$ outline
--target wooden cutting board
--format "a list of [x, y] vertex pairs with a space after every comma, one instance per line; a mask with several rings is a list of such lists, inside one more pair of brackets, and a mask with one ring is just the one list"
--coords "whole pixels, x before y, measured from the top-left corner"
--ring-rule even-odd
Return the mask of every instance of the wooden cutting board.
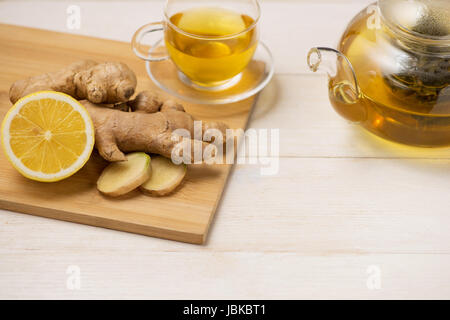
[[[3, 152], [0, 152], [0, 208], [46, 217], [163, 238], [198, 244], [204, 243], [209, 228], [231, 168], [231, 165], [216, 165], [212, 166], [196, 165], [189, 166], [188, 173], [182, 186], [170, 196], [158, 198], [147, 197], [136, 190], [123, 198], [115, 199], [106, 197], [98, 193], [95, 184], [100, 173], [107, 164], [95, 151], [85, 166], [71, 178], [55, 183], [42, 183], [29, 180], [21, 176], [8, 162]], [[79, 59], [92, 59], [96, 61], [123, 61], [135, 71], [138, 79], [138, 91], [145, 89], [158, 90], [147, 76], [143, 61], [134, 56], [128, 43], [75, 35], [0, 24], [0, 118], [2, 119], [11, 105], [8, 96], [9, 87], [15, 80], [58, 69]], [[183, 103], [187, 111], [199, 119], [224, 121], [232, 128], [245, 128], [254, 99], [253, 97], [238, 103], [216, 106], [200, 105]]]

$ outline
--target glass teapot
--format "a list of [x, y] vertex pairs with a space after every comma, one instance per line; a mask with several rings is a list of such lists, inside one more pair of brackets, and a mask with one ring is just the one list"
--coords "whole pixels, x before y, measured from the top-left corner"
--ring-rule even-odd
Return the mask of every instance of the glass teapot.
[[380, 0], [361, 11], [350, 23], [341, 38], [337, 50], [324, 47], [312, 48], [308, 55], [308, 65], [312, 71], [325, 70], [329, 77], [328, 93], [331, 103], [337, 112], [346, 119], [357, 122], [370, 131], [386, 139], [406, 144], [427, 147], [450, 146], [450, 0]]

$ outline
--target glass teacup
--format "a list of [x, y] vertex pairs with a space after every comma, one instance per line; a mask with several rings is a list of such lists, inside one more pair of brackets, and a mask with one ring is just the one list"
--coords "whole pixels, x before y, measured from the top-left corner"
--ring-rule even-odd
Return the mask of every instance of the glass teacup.
[[[260, 15], [259, 3], [255, 0], [188, 1], [178, 0], [168, 0], [165, 5], [163, 21], [150, 23], [137, 30], [132, 39], [132, 47], [137, 56], [148, 61], [159, 61], [171, 59], [178, 69], [180, 79], [184, 82], [199, 89], [214, 90], [221, 90], [229, 87], [239, 80], [242, 72], [251, 60], [258, 44], [258, 34], [256, 26]], [[157, 53], [154, 47], [149, 48], [141, 43], [145, 35], [157, 31], [164, 31], [165, 54]]]

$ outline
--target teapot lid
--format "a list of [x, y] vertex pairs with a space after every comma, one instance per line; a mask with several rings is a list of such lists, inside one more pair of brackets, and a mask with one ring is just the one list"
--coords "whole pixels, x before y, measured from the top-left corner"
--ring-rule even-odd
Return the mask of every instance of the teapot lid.
[[378, 4], [382, 16], [389, 25], [399, 28], [403, 31], [417, 36], [432, 39], [450, 40], [450, 0], [378, 0]]

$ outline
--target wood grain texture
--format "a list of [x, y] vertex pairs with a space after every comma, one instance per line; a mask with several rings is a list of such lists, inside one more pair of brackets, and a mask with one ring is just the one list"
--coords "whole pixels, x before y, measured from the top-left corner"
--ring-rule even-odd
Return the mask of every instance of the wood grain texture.
[[[89, 256], [73, 250], [63, 252], [50, 250], [30, 251], [20, 257], [3, 253], [3, 260], [0, 269], [2, 273], [0, 296], [12, 299], [32, 299], [38, 297], [42, 299], [105, 299], [179, 299], [271, 299], [439, 299], [450, 296], [450, 287], [445, 285], [450, 280], [441, 270], [450, 268], [450, 255], [428, 254], [406, 254], [402, 255], [386, 254], [358, 255], [303, 255], [293, 252], [157, 252], [147, 250], [126, 254], [120, 251], [99, 251]], [[81, 277], [80, 290], [68, 290], [66, 286], [67, 277], [66, 270], [70, 265], [79, 267]], [[367, 286], [368, 272], [372, 266], [381, 268], [381, 289], [371, 289]], [[44, 253], [48, 259], [40, 258]]]
[[[77, 173], [68, 179], [55, 183], [46, 184], [27, 180], [14, 170], [2, 152], [0, 156], [0, 208], [69, 221], [125, 231], [174, 240], [200, 244], [204, 242], [212, 218], [230, 170], [230, 165], [220, 165], [210, 166], [196, 165], [190, 166], [183, 185], [178, 191], [167, 197], [154, 198], [143, 195], [137, 190], [120, 199], [112, 199], [99, 194], [95, 186], [96, 180], [107, 163], [94, 153], [88, 163]], [[15, 80], [58, 69], [79, 59], [92, 59], [98, 61], [121, 61], [126, 63], [136, 72], [138, 80], [138, 91], [144, 89], [156, 90], [155, 85], [148, 79], [143, 67], [143, 62], [134, 56], [129, 45], [125, 43], [7, 25], [0, 25], [0, 61], [2, 72], [0, 78], [0, 118], [4, 116], [11, 105], [8, 98], [9, 87]], [[184, 103], [186, 110], [198, 119], [223, 121], [233, 128], [245, 128], [254, 98], [250, 98], [241, 102], [227, 105], [215, 106], [188, 104]]]
[[[199, 246], [0, 210], [0, 298], [53, 298], [82, 299], [103, 298], [204, 299], [315, 298], [362, 299], [450, 299], [450, 205], [449, 200], [450, 148], [438, 149], [403, 148], [374, 137], [357, 126], [342, 119], [334, 112], [327, 98], [326, 77], [312, 74], [306, 67], [306, 51], [314, 45], [335, 45], [342, 30], [353, 16], [373, 0], [262, 0], [261, 37], [274, 53], [277, 73], [271, 85], [259, 96], [249, 123], [250, 128], [280, 128], [280, 172], [277, 176], [261, 177], [258, 166], [234, 166], [205, 246]], [[78, 4], [83, 12], [81, 29], [70, 32], [127, 41], [139, 25], [160, 19], [164, 0], [147, 1], [81, 1], [74, 1], [69, 4]], [[69, 3], [61, 1], [0, 1], [0, 21], [67, 32], [64, 13]], [[66, 269], [72, 265], [79, 266], [81, 273], [81, 290], [68, 290]], [[368, 268], [375, 265], [381, 270], [381, 289], [367, 288]]]

